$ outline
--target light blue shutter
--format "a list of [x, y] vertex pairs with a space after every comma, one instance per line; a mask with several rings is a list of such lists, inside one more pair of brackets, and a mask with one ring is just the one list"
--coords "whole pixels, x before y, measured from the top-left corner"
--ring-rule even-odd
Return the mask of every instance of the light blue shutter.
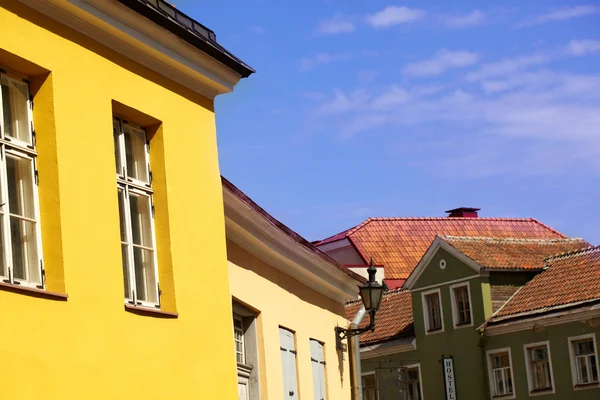
[[315, 340], [310, 340], [311, 361], [313, 377], [313, 382], [314, 400], [326, 400], [325, 371], [325, 364], [323, 350], [323, 344]]
[[291, 332], [283, 328], [279, 328], [280, 343], [280, 347], [282, 363], [283, 384], [284, 392], [284, 400], [297, 400], [298, 398], [297, 378], [296, 367], [296, 353], [294, 345], [294, 334]]

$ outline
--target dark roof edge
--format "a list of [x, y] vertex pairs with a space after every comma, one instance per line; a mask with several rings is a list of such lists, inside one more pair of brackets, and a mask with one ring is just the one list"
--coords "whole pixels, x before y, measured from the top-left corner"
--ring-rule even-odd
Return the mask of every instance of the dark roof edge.
[[[139, 0], [117, 0], [122, 4], [166, 29], [223, 64], [238, 73], [244, 78], [246, 78], [256, 71], [217, 43], [217, 42], [206, 38], [202, 38], [198, 35], [194, 34], [184, 27], [164, 14], [156, 10]], [[183, 13], [176, 11], [192, 20]]]
[[366, 282], [365, 278], [350, 270], [320, 250], [310, 242], [286, 226], [271, 215], [256, 203], [243, 192], [223, 176], [221, 176], [222, 185], [228, 190], [277, 228], [281, 230], [292, 239], [314, 253], [322, 259], [350, 277], [362, 283]]

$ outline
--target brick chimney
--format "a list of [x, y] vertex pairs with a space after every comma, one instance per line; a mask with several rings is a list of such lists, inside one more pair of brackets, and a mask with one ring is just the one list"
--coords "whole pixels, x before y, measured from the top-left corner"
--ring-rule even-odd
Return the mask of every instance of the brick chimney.
[[449, 213], [448, 217], [461, 218], [478, 218], [478, 211], [480, 211], [480, 208], [462, 207], [458, 207], [460, 208], [457, 208], [445, 211], [445, 213]]

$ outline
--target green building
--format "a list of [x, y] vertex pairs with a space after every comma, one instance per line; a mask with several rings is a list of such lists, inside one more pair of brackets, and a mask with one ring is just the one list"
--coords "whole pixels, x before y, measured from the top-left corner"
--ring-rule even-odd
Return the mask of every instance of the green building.
[[[436, 238], [404, 285], [404, 289], [397, 289], [386, 294], [378, 319], [376, 332], [364, 336], [362, 352], [363, 399], [523, 399], [535, 396], [551, 399], [600, 399], [598, 352], [595, 339], [600, 330], [600, 247], [589, 247], [581, 239], [525, 239], [440, 236]], [[354, 303], [347, 306], [350, 315], [358, 305]], [[406, 305], [412, 308], [412, 321], [405, 309]]]
[[[360, 335], [361, 351], [362, 396], [364, 400], [521, 399], [540, 396], [545, 399], [600, 399], [598, 352], [596, 341], [600, 327], [600, 249], [591, 247], [583, 240], [570, 238], [532, 218], [480, 218], [475, 208], [449, 210], [450, 217], [400, 218], [371, 218], [359, 225], [316, 243], [320, 249], [360, 274], [371, 257], [378, 267], [378, 274], [391, 290], [385, 294], [376, 317], [376, 330]], [[346, 304], [347, 318], [352, 321], [361, 304], [360, 300]], [[367, 325], [368, 316], [360, 326]]]

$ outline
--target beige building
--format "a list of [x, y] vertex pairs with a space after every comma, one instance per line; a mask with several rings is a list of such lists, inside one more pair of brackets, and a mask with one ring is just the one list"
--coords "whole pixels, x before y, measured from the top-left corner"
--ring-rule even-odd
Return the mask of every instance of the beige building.
[[345, 302], [357, 298], [357, 287], [360, 283], [360, 277], [342, 266], [317, 249], [310, 243], [272, 217], [227, 180], [223, 179], [230, 289], [233, 303], [234, 338], [238, 365], [238, 385], [240, 400], [270, 399], [275, 400], [316, 399], [348, 400], [351, 395], [350, 357], [347, 352], [336, 349], [335, 326], [347, 326], [344, 306]]

